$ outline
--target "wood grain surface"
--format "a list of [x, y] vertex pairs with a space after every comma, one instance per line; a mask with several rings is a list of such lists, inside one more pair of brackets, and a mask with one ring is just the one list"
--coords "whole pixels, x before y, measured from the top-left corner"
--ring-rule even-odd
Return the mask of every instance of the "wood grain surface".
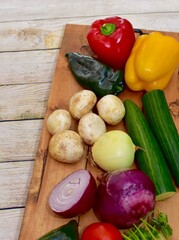
[[[47, 232], [69, 221], [69, 219], [62, 219], [51, 211], [48, 205], [48, 199], [51, 189], [66, 176], [78, 169], [85, 168], [89, 150], [87, 146], [86, 153], [83, 159], [76, 164], [66, 164], [60, 163], [51, 158], [48, 153], [48, 144], [51, 137], [46, 128], [46, 122], [47, 118], [52, 111], [58, 108], [63, 108], [67, 110], [70, 97], [76, 92], [82, 88], [78, 84], [73, 77], [68, 67], [67, 61], [65, 57], [65, 52], [79, 52], [84, 54], [88, 54], [88, 45], [86, 39], [86, 34], [89, 27], [84, 25], [68, 24], [66, 26], [61, 46], [61, 50], [59, 54], [49, 95], [47, 107], [42, 129], [32, 178], [28, 195], [26, 207], [20, 234], [20, 240], [35, 240]], [[179, 191], [174, 197], [156, 204], [156, 207], [168, 214], [169, 221], [173, 229], [173, 240], [179, 240], [179, 235], [178, 223], [179, 219], [179, 205], [175, 203], [179, 201]], [[175, 110], [178, 109], [179, 93], [178, 69], [177, 69], [165, 91], [166, 96], [173, 118], [178, 130], [179, 128], [179, 117]], [[88, 224], [97, 220], [92, 211], [91, 210], [82, 216], [78, 217], [80, 233]], [[127, 98], [133, 99], [136, 103], [141, 104], [141, 97], [144, 92], [133, 92], [126, 89], [119, 97], [123, 100]], [[87, 167], [95, 177], [100, 173], [100, 170], [87, 164]], [[113, 129], [118, 129], [125, 130], [123, 123], [121, 123], [114, 127], [108, 127], [108, 130]], [[74, 120], [72, 127], [73, 131], [77, 129], [77, 121]], [[170, 34], [179, 40], [179, 34], [166, 32], [166, 34]]]

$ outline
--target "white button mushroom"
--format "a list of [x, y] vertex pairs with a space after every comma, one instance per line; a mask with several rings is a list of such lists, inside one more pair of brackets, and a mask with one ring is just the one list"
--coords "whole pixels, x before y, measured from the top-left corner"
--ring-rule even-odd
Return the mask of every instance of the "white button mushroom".
[[84, 143], [82, 139], [79, 134], [74, 131], [70, 130], [66, 130], [62, 132], [58, 132], [51, 137], [49, 144], [49, 152], [52, 158], [61, 162], [68, 163], [75, 163], [81, 160], [85, 151]]
[[75, 119], [79, 119], [85, 114], [91, 111], [96, 103], [97, 102], [97, 98], [93, 91], [87, 90], [81, 90], [73, 95], [70, 100], [69, 105], [69, 109], [71, 114]]
[[97, 108], [98, 113], [103, 120], [110, 125], [117, 125], [123, 118], [125, 114], [125, 109], [123, 103], [117, 96], [109, 94], [103, 97], [98, 101], [96, 106]]
[[62, 131], [70, 129], [71, 125], [71, 121], [72, 121], [70, 113], [66, 110], [62, 109], [58, 109], [54, 111], [49, 115], [49, 116], [47, 120], [47, 128], [49, 132], [53, 135], [58, 131]]
[[81, 118], [78, 125], [78, 132], [86, 144], [91, 145], [102, 135], [106, 132], [106, 127], [105, 123], [100, 116], [92, 112], [90, 112], [81, 117]]

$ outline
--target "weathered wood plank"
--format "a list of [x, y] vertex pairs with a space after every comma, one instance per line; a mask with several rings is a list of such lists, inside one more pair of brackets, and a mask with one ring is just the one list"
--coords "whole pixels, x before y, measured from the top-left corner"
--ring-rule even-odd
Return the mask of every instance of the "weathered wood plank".
[[[19, 52], [12, 52], [0, 53], [0, 64], [1, 62], [0, 69], [1, 67], [0, 75], [0, 87], [2, 86], [1, 85], [5, 85], [12, 84], [10, 85], [21, 84], [32, 84], [51, 82], [53, 76], [57, 58], [59, 50], [55, 49], [56, 50], [37, 51], [33, 51], [25, 52], [27, 51]], [[7, 95], [8, 93], [8, 97], [11, 97], [10, 93], [6, 92]], [[9, 90], [4, 87], [4, 91]], [[14, 49], [18, 46], [14, 45]]]
[[0, 97], [1, 101], [0, 106], [0, 121], [5, 120], [24, 119], [43, 118], [46, 108], [51, 83], [40, 83], [38, 84], [32, 84], [16, 85], [0, 86]]
[[17, 209], [1, 210], [0, 213], [0, 232], [1, 240], [18, 240], [20, 226], [21, 226], [24, 211], [23, 207], [22, 209]]
[[0, 163], [0, 183], [1, 181], [0, 188], [0, 193], [2, 193], [0, 199], [0, 209], [5, 208], [9, 208], [25, 206], [28, 191], [28, 187], [30, 182], [32, 172], [34, 163], [34, 161], [24, 161], [20, 162]]
[[[34, 21], [10, 22], [0, 22], [0, 51], [12, 51], [27, 50], [48, 49], [59, 48], [61, 45], [61, 41], [63, 36], [64, 28], [65, 24], [69, 23], [80, 24], [90, 24], [98, 18], [104, 18], [110, 16], [110, 12], [105, 15], [104, 13], [98, 16], [90, 15], [90, 11], [88, 17], [83, 16], [75, 18], [75, 20], [73, 16], [63, 18], [60, 12], [57, 19], [42, 19]], [[144, 12], [140, 13], [141, 14], [135, 13], [126, 14], [124, 13], [116, 12], [116, 15], [129, 19], [135, 28], [151, 29], [163, 31], [170, 31], [179, 32], [179, 24], [178, 26], [179, 18], [179, 10], [177, 13], [176, 11], [172, 13], [153, 12], [149, 14]], [[114, 13], [111, 14], [114, 15]]]
[[0, 122], [0, 162], [10, 161], [25, 160], [30, 160], [35, 159], [35, 158], [37, 151], [40, 135], [42, 128], [42, 126], [43, 120], [31, 120], [27, 121], [20, 121]]
[[25, 20], [43, 19], [52, 18], [65, 18], [70, 16], [74, 18], [78, 17], [82, 17], [85, 15], [91, 16], [108, 15], [114, 14], [118, 15], [125, 14], [150, 13], [157, 12], [161, 13], [164, 12], [175, 12], [179, 10], [179, 4], [178, 0], [175, 0], [171, 2], [167, 0], [157, 0], [159, 1], [151, 0], [152, 1], [145, 0], [141, 1], [135, 0], [129, 0], [127, 4], [125, 0], [117, 1], [119, 0], [112, 0], [104, 3], [104, 0], [95, 1], [95, 2], [88, 0], [82, 2], [80, 1], [68, 0], [64, 1], [54, 0], [46, 0], [43, 5], [40, 1], [32, 0], [27, 2], [23, 0], [13, 1], [9, 4], [9, 2], [5, 0], [1, 0], [1, 10], [0, 21], [6, 22], [4, 21]]
[[0, 25], [0, 43], [1, 41], [0, 51], [7, 51], [28, 50], [54, 48], [56, 48], [60, 46], [60, 41], [63, 34], [63, 26], [65, 25], [66, 21], [65, 19], [46, 19], [44, 20], [33, 21], [13, 22], [1, 22]]

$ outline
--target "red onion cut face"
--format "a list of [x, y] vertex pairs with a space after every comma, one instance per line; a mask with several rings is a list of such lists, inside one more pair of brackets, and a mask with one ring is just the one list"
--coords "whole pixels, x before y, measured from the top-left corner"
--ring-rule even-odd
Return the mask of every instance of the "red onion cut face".
[[77, 216], [82, 214], [88, 211], [92, 207], [94, 203], [97, 186], [94, 178], [90, 172], [82, 169], [82, 170], [75, 171], [75, 172], [69, 175], [60, 182], [55, 186], [50, 194], [49, 201], [50, 208], [56, 213], [65, 218], [68, 218]]

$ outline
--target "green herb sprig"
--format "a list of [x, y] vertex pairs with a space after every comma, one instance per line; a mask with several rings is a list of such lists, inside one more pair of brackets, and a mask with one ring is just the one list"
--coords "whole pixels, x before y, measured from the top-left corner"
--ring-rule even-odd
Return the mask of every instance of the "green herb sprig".
[[131, 228], [123, 233], [122, 235], [124, 240], [170, 240], [172, 235], [172, 229], [169, 224], [168, 222], [168, 218], [166, 214], [159, 211], [158, 210], [156, 215], [156, 212], [154, 217], [154, 211], [151, 212], [151, 213], [147, 215], [144, 219], [140, 219], [141, 221], [140, 225], [136, 225], [136, 224]]

